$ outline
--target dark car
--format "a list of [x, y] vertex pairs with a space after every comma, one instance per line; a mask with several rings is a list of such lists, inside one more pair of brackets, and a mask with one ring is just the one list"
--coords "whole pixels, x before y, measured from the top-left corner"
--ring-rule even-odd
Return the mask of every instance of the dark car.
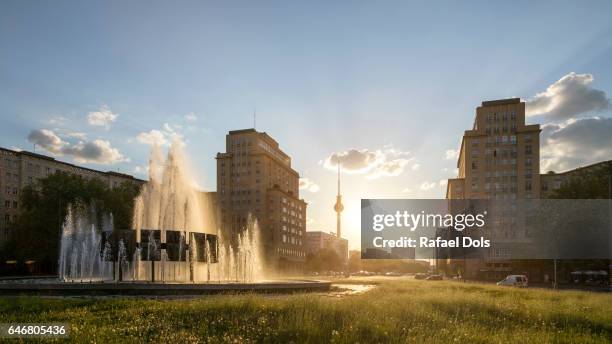
[[436, 281], [443, 280], [443, 279], [442, 275], [432, 275], [428, 277], [425, 279], [431, 281]]

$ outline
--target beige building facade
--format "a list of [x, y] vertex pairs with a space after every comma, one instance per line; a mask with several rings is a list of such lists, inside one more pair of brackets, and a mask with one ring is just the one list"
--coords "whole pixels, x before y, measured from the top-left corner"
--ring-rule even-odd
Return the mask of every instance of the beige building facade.
[[246, 227], [249, 216], [254, 217], [260, 226], [266, 264], [273, 272], [301, 272], [305, 259], [306, 202], [299, 198], [299, 174], [291, 166], [291, 158], [281, 150], [278, 143], [265, 132], [259, 132], [253, 129], [230, 131], [226, 138], [226, 152], [217, 154], [217, 203], [220, 209], [221, 226], [237, 233]]
[[[446, 199], [482, 199], [511, 200], [506, 204], [512, 204], [512, 200], [534, 198], [540, 198], [540, 152], [539, 148], [540, 132], [540, 125], [525, 125], [525, 103], [517, 98], [485, 101], [477, 108], [472, 128], [463, 132], [457, 165], [459, 176], [448, 180], [446, 195]], [[460, 274], [467, 278], [490, 279], [499, 279], [512, 270], [511, 253], [504, 245], [526, 240], [524, 233], [515, 230], [517, 221], [521, 220], [520, 215], [508, 210], [504, 212], [504, 218], [497, 218], [495, 225], [507, 227], [497, 229], [497, 233], [503, 233], [504, 237], [496, 240], [496, 247], [490, 249], [483, 259], [450, 259], [446, 264], [451, 273]]]
[[337, 236], [337, 234], [320, 231], [306, 231], [306, 242], [305, 249], [308, 254], [315, 254], [322, 249], [331, 249], [335, 251], [339, 258], [341, 258], [345, 263], [348, 259], [348, 240]]
[[462, 139], [457, 165], [459, 177], [448, 180], [446, 197], [450, 199], [506, 199], [539, 198], [540, 184], [540, 167], [539, 144], [540, 124], [525, 125], [525, 103], [516, 98], [483, 102], [477, 109], [472, 130], [466, 130]]

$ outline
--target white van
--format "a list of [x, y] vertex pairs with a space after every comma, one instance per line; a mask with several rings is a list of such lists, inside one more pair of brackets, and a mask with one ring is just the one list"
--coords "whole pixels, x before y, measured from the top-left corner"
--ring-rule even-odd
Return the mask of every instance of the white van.
[[528, 287], [528, 280], [526, 275], [508, 275], [505, 279], [497, 283], [498, 286], [511, 286], [524, 287]]

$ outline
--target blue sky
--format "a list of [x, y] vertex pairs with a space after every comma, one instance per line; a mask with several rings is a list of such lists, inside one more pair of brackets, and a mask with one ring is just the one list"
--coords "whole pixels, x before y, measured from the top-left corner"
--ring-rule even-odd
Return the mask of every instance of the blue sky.
[[[0, 5], [0, 146], [32, 150], [33, 142], [51, 143], [49, 133], [62, 140], [46, 152], [66, 161], [89, 161], [84, 165], [105, 170], [117, 170], [142, 176], [150, 147], [140, 141], [155, 129], [164, 137], [182, 136], [199, 176], [198, 182], [204, 189], [215, 190], [215, 154], [224, 149], [226, 131], [252, 126], [252, 112], [257, 108], [257, 129], [270, 133], [293, 158], [294, 169], [316, 186], [300, 192], [309, 203], [309, 230], [334, 230], [335, 173], [327, 167], [333, 154], [356, 150], [357, 159], [370, 152], [377, 162], [347, 172], [344, 179], [348, 235], [353, 247], [359, 243], [359, 198], [444, 197], [443, 179], [454, 176], [455, 159], [449, 150], [456, 149], [463, 131], [471, 126], [475, 108], [483, 100], [515, 96], [534, 101], [531, 122], [546, 125], [548, 166], [561, 169], [612, 157], [605, 136], [611, 134], [609, 96], [612, 91], [612, 38], [612, 2], [472, 2], [442, 1], [437, 3], [316, 1], [310, 2], [213, 2], [75, 1], [36, 2], [4, 1]], [[583, 143], [578, 126], [599, 129], [597, 139]], [[104, 153], [93, 160], [85, 157], [91, 144]], [[560, 98], [578, 105], [565, 110], [554, 106]], [[549, 107], [536, 106], [536, 99], [552, 100]]]

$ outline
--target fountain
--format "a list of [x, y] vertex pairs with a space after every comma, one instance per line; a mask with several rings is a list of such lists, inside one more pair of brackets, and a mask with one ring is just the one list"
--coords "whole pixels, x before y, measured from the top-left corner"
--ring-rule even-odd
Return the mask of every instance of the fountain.
[[159, 147], [153, 147], [149, 164], [149, 182], [144, 185], [134, 204], [132, 229], [114, 229], [112, 214], [99, 214], [94, 205], [74, 204], [69, 207], [62, 231], [57, 279], [38, 280], [0, 281], [0, 294], [87, 295], [113, 294], [156, 295], [193, 295], [233, 291], [282, 292], [329, 290], [331, 283], [324, 281], [300, 280], [266, 280], [263, 271], [262, 246], [259, 227], [256, 219], [250, 216], [244, 228], [235, 232], [218, 226], [216, 206], [210, 196], [196, 190], [180, 144], [173, 144], [164, 160]]
[[163, 159], [158, 147], [153, 148], [149, 165], [149, 182], [144, 185], [134, 204], [133, 229], [125, 230], [113, 228], [112, 215], [104, 216], [102, 226], [96, 226], [97, 215], [94, 208], [84, 211], [82, 206], [70, 206], [63, 228], [59, 266], [59, 279], [65, 282], [123, 281], [142, 281], [172, 283], [255, 282], [263, 279], [259, 228], [256, 220], [250, 216], [245, 228], [239, 233], [225, 233], [217, 227], [216, 214], [211, 199], [195, 189], [180, 144], [174, 144], [169, 150], [167, 158]]

